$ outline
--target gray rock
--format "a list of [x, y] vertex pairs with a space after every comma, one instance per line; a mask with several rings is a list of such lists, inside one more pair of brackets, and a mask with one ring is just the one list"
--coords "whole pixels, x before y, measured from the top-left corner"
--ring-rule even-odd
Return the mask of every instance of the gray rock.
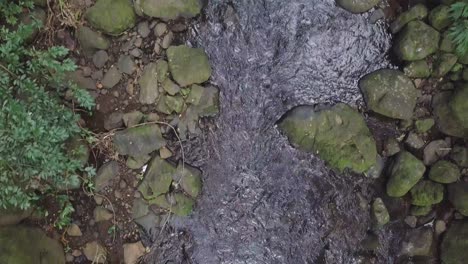
[[140, 7], [143, 13], [149, 16], [164, 19], [175, 19], [179, 17], [183, 17], [190, 18], [195, 16], [199, 14], [202, 8], [201, 1], [197, 0], [140, 0]]
[[173, 176], [177, 170], [175, 166], [168, 162], [156, 156], [149, 164], [147, 169], [143, 180], [139, 186], [138, 189], [146, 200], [154, 199], [163, 194], [167, 193], [173, 180]]
[[139, 101], [143, 104], [154, 104], [159, 95], [158, 84], [158, 68], [157, 63], [151, 63], [146, 65], [143, 71], [142, 75], [139, 80], [140, 92]]
[[416, 149], [421, 149], [423, 146], [424, 148], [425, 143], [418, 134], [414, 133], [415, 132], [410, 132], [407, 137], [405, 143], [405, 144], [411, 148]]
[[126, 162], [127, 167], [131, 169], [139, 169], [141, 168], [150, 160], [151, 156], [149, 155], [140, 155], [142, 156], [128, 157], [128, 158]]
[[[432, 106], [434, 115], [438, 129], [443, 133], [447, 135], [458, 137], [467, 138], [468, 136], [468, 129], [463, 127], [458, 119], [452, 110], [453, 107], [450, 106], [453, 96], [453, 92], [449, 91], [436, 94], [433, 98]], [[460, 105], [464, 105], [462, 101]]]
[[459, 180], [460, 176], [460, 171], [457, 165], [454, 164], [448, 161], [442, 160], [441, 160], [437, 162], [431, 167], [429, 174], [429, 178], [433, 181], [446, 184], [455, 182]]
[[171, 80], [172, 79], [167, 78], [166, 79], [162, 84], [163, 89], [170, 95], [174, 95], [178, 93], [180, 91], [180, 87]]
[[401, 251], [401, 255], [412, 256], [410, 257], [417, 256], [429, 256], [431, 252], [431, 248], [433, 240], [433, 234], [431, 228], [419, 228], [411, 230], [407, 233], [406, 237], [402, 244]]
[[94, 179], [95, 185], [97, 191], [101, 191], [104, 187], [108, 186], [113, 178], [118, 176], [119, 170], [119, 166], [117, 161], [110, 161], [110, 162], [103, 164], [99, 169]]
[[336, 2], [339, 6], [348, 11], [352, 13], [361, 13], [366, 12], [377, 5], [380, 1], [378, 0], [363, 0], [359, 1], [349, 0], [337, 0]]
[[464, 221], [454, 221], [450, 226], [442, 241], [440, 249], [440, 258], [443, 264], [460, 264], [465, 263], [468, 258], [468, 222]]
[[398, 35], [394, 43], [394, 50], [396, 54], [400, 59], [408, 61], [414, 61], [423, 59], [437, 51], [439, 43], [440, 35], [436, 30], [421, 21], [410, 21], [405, 27]]
[[388, 138], [385, 142], [384, 146], [384, 150], [385, 156], [389, 157], [394, 155], [398, 153], [401, 149], [397, 140], [393, 138]]
[[82, 232], [78, 225], [71, 223], [73, 224], [69, 225], [66, 231], [68, 235], [74, 237], [78, 237], [82, 236]]
[[121, 55], [119, 59], [117, 64], [118, 66], [118, 68], [121, 73], [125, 73], [129, 75], [133, 74], [136, 69], [136, 65], [132, 58], [130, 56], [126, 55]]
[[164, 49], [168, 49], [172, 43], [174, 38], [174, 36], [173, 32], [169, 31], [164, 37], [162, 41], [161, 46]]
[[159, 23], [155, 26], [154, 31], [156, 37], [161, 37], [167, 32], [168, 28], [166, 23]]
[[67, 79], [72, 82], [76, 84], [79, 87], [83, 89], [94, 90], [96, 89], [96, 83], [93, 79], [85, 77], [82, 70], [76, 70], [76, 71], [68, 73], [67, 75]]
[[96, 223], [98, 222], [107, 221], [111, 220], [114, 216], [112, 212], [105, 208], [100, 206], [99, 206], [95, 208], [93, 213], [94, 215], [94, 219]]
[[424, 164], [429, 165], [433, 164], [433, 163], [449, 154], [450, 152], [450, 146], [446, 141], [442, 140], [436, 140], [431, 142], [425, 147], [424, 152]]
[[104, 121], [104, 128], [109, 131], [113, 130], [114, 129], [121, 128], [123, 124], [123, 113], [121, 112], [112, 112]]
[[179, 46], [172, 46], [167, 49], [167, 53], [169, 64], [169, 68], [171, 72], [173, 79], [182, 87], [197, 83], [198, 84], [202, 83], [206, 81], [210, 78], [211, 74], [211, 67], [207, 56], [203, 50], [198, 48], [190, 48], [184, 45]]
[[411, 8], [407, 11], [400, 14], [391, 25], [390, 28], [393, 34], [395, 34], [399, 32], [405, 25], [411, 21], [424, 19], [428, 15], [428, 11], [427, 7], [422, 4], [417, 4]]
[[93, 61], [94, 65], [98, 68], [102, 68], [107, 62], [109, 59], [109, 57], [106, 51], [102, 50], [100, 50], [95, 53], [93, 57]]
[[133, 48], [130, 52], [130, 55], [137, 58], [141, 57], [143, 53], [141, 49], [137, 48], [135, 48], [134, 50]]
[[448, 194], [449, 200], [458, 212], [465, 216], [468, 216], [468, 182], [461, 181], [459, 182], [453, 183], [448, 185]]
[[455, 146], [452, 150], [450, 154], [450, 158], [458, 164], [459, 166], [464, 167], [468, 167], [468, 148], [460, 146]]
[[91, 261], [94, 263], [106, 263], [107, 261], [107, 252], [105, 248], [96, 241], [94, 241], [86, 244], [83, 249], [83, 253], [89, 261]]
[[193, 198], [197, 198], [201, 192], [202, 188], [202, 172], [198, 169], [187, 164], [182, 164], [181, 161], [178, 165], [176, 173], [172, 175], [173, 180], [178, 183], [179, 183], [184, 192]]
[[149, 25], [148, 21], [143, 21], [139, 23], [137, 29], [139, 35], [144, 38], [148, 37], [151, 31]]
[[117, 67], [111, 67], [106, 73], [103, 78], [101, 82], [104, 88], [112, 88], [119, 83], [122, 76], [122, 74], [118, 71]]
[[100, 49], [103, 50], [108, 49], [110, 45], [110, 41], [104, 36], [102, 34], [92, 30], [91, 28], [83, 26], [79, 26], [76, 32], [76, 35], [83, 51], [87, 54], [90, 55], [96, 50]]
[[113, 142], [119, 154], [123, 155], [138, 156], [148, 154], [166, 145], [166, 142], [162, 136], [159, 126], [155, 124], [148, 124], [140, 126], [137, 127], [129, 128], [123, 131], [120, 131], [115, 134]]
[[143, 113], [142, 113], [139, 111], [131, 111], [133, 112], [125, 113], [123, 116], [123, 121], [126, 127], [131, 127], [136, 125], [139, 124], [143, 117]]
[[372, 206], [372, 218], [374, 222], [374, 224], [376, 228], [380, 228], [382, 227], [390, 221], [390, 216], [386, 207], [382, 199], [380, 198], [376, 198], [373, 203]]
[[127, 264], [134, 264], [138, 263], [139, 258], [146, 254], [146, 249], [140, 240], [139, 242], [132, 243], [128, 243], [123, 245], [124, 259], [124, 263]]
[[450, 100], [449, 105], [451, 112], [456, 120], [458, 120], [458, 125], [464, 130], [468, 130], [468, 83], [456, 88], [455, 92]]

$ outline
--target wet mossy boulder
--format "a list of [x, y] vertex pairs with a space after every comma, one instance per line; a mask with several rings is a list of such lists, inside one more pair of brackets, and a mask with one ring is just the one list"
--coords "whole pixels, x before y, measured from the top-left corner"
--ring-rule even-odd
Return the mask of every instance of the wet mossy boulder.
[[376, 162], [377, 155], [375, 141], [370, 132], [361, 114], [346, 104], [339, 103], [334, 106], [327, 109], [317, 110], [312, 106], [299, 106], [287, 112], [279, 124], [279, 128], [289, 139], [293, 146], [306, 151], [312, 152], [328, 163], [332, 168], [342, 171], [347, 168], [359, 173], [368, 171]]
[[403, 151], [398, 154], [393, 162], [390, 172], [390, 176], [386, 186], [387, 194], [391, 197], [401, 197], [407, 194], [410, 190], [422, 177], [424, 173], [426, 168], [423, 162], [418, 159], [410, 153], [406, 151]]
[[207, 56], [203, 49], [197, 48], [191, 48], [184, 45], [178, 46], [172, 46], [168, 48], [167, 53], [168, 60], [169, 66], [170, 71], [174, 80], [182, 87], [188, 86], [192, 84], [200, 84], [207, 81], [210, 78], [212, 70]]
[[428, 14], [428, 10], [426, 6], [422, 4], [417, 4], [411, 8], [407, 11], [400, 14], [391, 25], [390, 28], [392, 33], [395, 34], [399, 32], [405, 25], [411, 21], [424, 19]]
[[406, 61], [414, 61], [423, 59], [432, 54], [436, 52], [438, 49], [440, 34], [435, 29], [421, 21], [410, 21], [405, 27], [397, 36], [394, 45], [394, 51], [399, 58]]
[[339, 6], [348, 11], [355, 14], [362, 13], [366, 12], [374, 7], [378, 4], [379, 4], [380, 0], [362, 0], [358, 1], [354, 0], [337, 0], [336, 2]]
[[440, 258], [443, 264], [464, 264], [468, 259], [468, 221], [454, 221], [450, 226], [443, 239], [441, 244], [440, 251]]
[[103, 35], [100, 33], [95, 31], [88, 27], [84, 26], [79, 26], [76, 32], [76, 35], [83, 51], [86, 55], [90, 56], [91, 55], [97, 50], [104, 50], [108, 49], [110, 45], [110, 41]]
[[449, 185], [448, 186], [448, 193], [449, 199], [452, 204], [455, 208], [457, 210], [464, 216], [468, 216], [468, 182], [464, 182], [462, 181], [460, 182], [453, 183]]
[[426, 60], [417, 60], [419, 61], [414, 61], [409, 63], [404, 69], [404, 73], [409, 77], [414, 78], [425, 78], [430, 77], [431, 73], [431, 68], [427, 62]]
[[390, 221], [390, 216], [386, 207], [382, 199], [380, 198], [376, 198], [372, 204], [372, 217], [374, 224], [375, 228], [380, 228], [386, 224]]
[[432, 165], [432, 166], [429, 173], [429, 178], [434, 181], [440, 183], [447, 184], [455, 182], [460, 178], [460, 171], [457, 165], [456, 165], [451, 162], [443, 160], [441, 160]]
[[[463, 127], [462, 123], [454, 113], [452, 104], [451, 99], [454, 98], [454, 94], [451, 90], [446, 92], [442, 92], [435, 95], [432, 102], [433, 113], [436, 121], [437, 127], [441, 132], [447, 135], [464, 138], [468, 138], [468, 128]], [[464, 117], [463, 106], [467, 103], [459, 99], [460, 101], [454, 103], [454, 107], [461, 111], [460, 116]]]
[[0, 263], [11, 264], [36, 264], [40, 263], [55, 264], [65, 264], [65, 260], [63, 247], [59, 242], [48, 237], [46, 235], [43, 231], [37, 228], [18, 226], [0, 228]]
[[440, 5], [433, 9], [432, 9], [430, 13], [428, 18], [431, 25], [436, 29], [440, 31], [441, 30], [449, 26], [452, 22], [451, 18], [450, 17], [450, 7], [446, 5]]
[[443, 185], [426, 180], [422, 180], [415, 185], [411, 190], [411, 195], [412, 199], [411, 204], [419, 206], [427, 206], [440, 203], [443, 199], [444, 189]]
[[459, 121], [459, 125], [465, 129], [468, 129], [468, 83], [463, 86], [458, 88], [455, 92], [449, 104], [450, 104], [450, 108], [455, 118]]
[[170, 187], [173, 180], [172, 177], [176, 172], [176, 167], [167, 161], [162, 159], [156, 155], [148, 165], [143, 181], [139, 185], [138, 189], [146, 200], [154, 199], [159, 196], [168, 192]]
[[125, 130], [116, 132], [114, 136], [113, 142], [115, 147], [119, 154], [124, 155], [134, 156], [138, 156], [148, 154], [166, 145], [166, 141], [162, 136], [161, 131], [158, 125], [154, 124], [147, 124], [139, 126], [130, 128], [128, 128]]
[[200, 0], [140, 0], [138, 4], [140, 10], [145, 14], [149, 16], [164, 19], [175, 19], [181, 17], [189, 18], [197, 16], [201, 12], [202, 5]]
[[387, 69], [380, 69], [364, 76], [359, 82], [359, 86], [367, 105], [370, 110], [388, 117], [399, 119], [410, 119], [413, 115], [413, 111], [418, 97], [420, 93], [415, 87], [412, 81], [401, 72], [397, 70]]
[[128, 29], [134, 26], [136, 21], [136, 15], [132, 4], [130, 0], [98, 0], [95, 5], [88, 9], [85, 14], [85, 17], [88, 21], [93, 27], [106, 33], [110, 35], [119, 35]]
[[457, 62], [458, 59], [456, 55], [449, 53], [444, 53], [439, 56], [438, 57], [434, 66], [434, 71], [433, 73], [434, 77], [442, 77], [449, 73], [450, 71], [454, 66]]

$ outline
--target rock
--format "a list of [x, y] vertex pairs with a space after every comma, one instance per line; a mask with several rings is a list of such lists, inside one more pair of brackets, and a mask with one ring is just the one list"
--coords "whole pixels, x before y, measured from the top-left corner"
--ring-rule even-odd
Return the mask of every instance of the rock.
[[65, 258], [66, 262], [73, 262], [74, 258], [72, 254], [70, 253], [66, 253]]
[[95, 177], [95, 186], [97, 191], [100, 191], [105, 187], [109, 185], [111, 180], [118, 175], [119, 171], [119, 166], [117, 161], [111, 161], [107, 163], [106, 163], [99, 168]]
[[176, 174], [176, 167], [170, 163], [164, 160], [159, 157], [154, 157], [148, 166], [145, 176], [138, 189], [142, 194], [145, 199], [150, 200], [168, 192], [172, 181], [172, 177], [175, 172]]
[[435, 77], [442, 77], [446, 75], [453, 68], [456, 63], [458, 59], [458, 57], [453, 54], [449, 53], [442, 53], [438, 58], [434, 66], [434, 70], [433, 75]]
[[368, 11], [377, 5], [380, 1], [378, 0], [364, 0], [360, 1], [348, 0], [336, 0], [337, 5], [350, 12], [355, 14], [359, 13], [363, 13]]
[[397, 140], [393, 138], [387, 138], [387, 139], [384, 144], [384, 155], [387, 157], [393, 156], [394, 155], [401, 151], [401, 149]]
[[140, 240], [139, 242], [132, 243], [128, 243], [123, 245], [124, 257], [124, 263], [127, 264], [137, 264], [140, 257], [141, 257], [146, 254], [146, 249]]
[[169, 31], [164, 37], [162, 41], [161, 46], [164, 49], [168, 49], [172, 43], [172, 42], [174, 38], [174, 36], [173, 32]]
[[417, 223], [417, 217], [413, 216], [407, 216], [404, 221], [405, 221], [405, 222], [409, 227], [414, 228], [416, 227]]
[[102, 70], [98, 70], [98, 71], [93, 72], [91, 76], [92, 79], [97, 80], [101, 80], [103, 77], [103, 72]]
[[135, 110], [137, 111], [134, 111], [127, 113], [124, 114], [122, 119], [126, 127], [132, 127], [138, 124], [139, 124], [143, 117], [143, 113], [140, 113], [142, 112]]
[[91, 261], [94, 263], [107, 263], [107, 250], [96, 241], [94, 241], [86, 244], [83, 249], [83, 253], [89, 261]]
[[434, 227], [436, 235], [439, 235], [446, 231], [447, 228], [446, 225], [445, 221], [441, 220], [437, 220], [435, 223], [435, 229]]
[[178, 93], [180, 91], [180, 87], [171, 80], [172, 79], [167, 78], [166, 79], [162, 84], [163, 89], [170, 95], [174, 95]]
[[449, 154], [450, 150], [450, 146], [446, 141], [442, 140], [436, 140], [431, 142], [425, 147], [424, 152], [424, 164], [426, 165], [430, 165]]
[[167, 49], [167, 55], [169, 64], [169, 68], [171, 72], [172, 76], [177, 83], [182, 87], [197, 83], [198, 84], [202, 83], [206, 81], [210, 78], [211, 74], [211, 67], [208, 58], [203, 49], [197, 48], [190, 48], [184, 45], [179, 46], [172, 46]]
[[11, 225], [15, 225], [19, 223], [23, 220], [30, 216], [32, 212], [32, 209], [25, 210], [15, 209], [8, 209], [0, 208], [0, 227]]
[[126, 55], [121, 55], [118, 61], [117, 65], [120, 72], [123, 73], [130, 75], [136, 70], [136, 65], [132, 58], [130, 56]]
[[137, 48], [135, 48], [134, 50], [133, 48], [130, 52], [130, 55], [137, 58], [141, 57], [143, 53], [141, 49]]
[[149, 207], [148, 203], [144, 200], [139, 198], [135, 199], [134, 198], [132, 209], [132, 218], [135, 219], [141, 218], [149, 213]]
[[128, 29], [135, 25], [136, 17], [133, 7], [130, 1], [126, 0], [98, 0], [95, 5], [88, 9], [85, 14], [85, 17], [88, 21], [93, 27], [102, 31], [110, 35], [119, 35]]
[[378, 199], [375, 199], [372, 205], [372, 218], [374, 222], [374, 224], [377, 228], [381, 228], [382, 227], [390, 221], [390, 217], [387, 209], [382, 199], [380, 198], [376, 198]]
[[199, 104], [204, 92], [204, 87], [195, 84], [191, 86], [190, 92], [187, 98], [186, 102], [195, 105], [199, 105]]
[[68, 235], [74, 237], [78, 237], [82, 236], [82, 233], [78, 225], [74, 224], [70, 224], [70, 225], [67, 229], [66, 231]]
[[427, 7], [422, 4], [417, 4], [411, 8], [407, 11], [400, 14], [391, 25], [390, 28], [391, 32], [394, 34], [398, 33], [405, 25], [411, 21], [416, 20], [421, 20], [425, 18], [428, 14], [428, 10]]
[[112, 212], [111, 213], [108, 209], [99, 206], [95, 208], [93, 213], [95, 222], [99, 222], [111, 220], [114, 216]]
[[181, 193], [176, 193], [174, 194], [172, 193], [167, 195], [161, 195], [153, 199], [150, 203], [154, 204], [163, 209], [167, 210], [176, 215], [181, 216], [186, 216], [190, 214], [193, 210], [194, 200], [185, 195]]
[[145, 104], [154, 104], [159, 95], [158, 86], [158, 78], [157, 69], [158, 71], [157, 63], [151, 63], [146, 65], [143, 71], [142, 75], [139, 80], [140, 90], [140, 95], [139, 99], [140, 103]]
[[166, 103], [167, 97], [168, 96], [162, 95], [164, 96], [160, 96], [160, 98], [157, 104], [156, 109], [158, 112], [163, 113], [169, 115], [171, 114], [173, 110], [168, 107]]
[[419, 228], [417, 229], [413, 229], [408, 232], [404, 241], [403, 240], [401, 251], [400, 250], [401, 255], [412, 256], [410, 257], [419, 256], [429, 256], [431, 252], [431, 248], [433, 240], [433, 234], [431, 228]]
[[408, 77], [415, 78], [427, 78], [431, 76], [431, 69], [429, 65], [426, 60], [418, 60], [408, 63], [408, 65], [404, 68], [404, 72]]
[[426, 169], [422, 161], [419, 160], [407, 151], [401, 151], [396, 157], [392, 166], [390, 173], [390, 177], [387, 183], [387, 194], [391, 197], [401, 197], [405, 195], [422, 177]]
[[435, 122], [433, 118], [425, 118], [427, 119], [416, 120], [415, 125], [416, 126], [416, 130], [420, 133], [424, 133], [430, 130], [435, 124]]
[[434, 181], [440, 183], [448, 184], [451, 183], [458, 181], [460, 177], [460, 171], [458, 167], [454, 164], [448, 161], [442, 160], [441, 160], [437, 162], [431, 167], [429, 174], [429, 178]]
[[160, 155], [161, 159], [167, 159], [171, 157], [172, 157], [173, 153], [166, 147], [162, 147], [160, 150]]
[[79, 250], [76, 249], [72, 251], [72, 255], [75, 257], [79, 257], [83, 255], [83, 253]]
[[0, 228], [0, 257], [1, 263], [10, 264], [36, 264], [40, 263], [55, 264], [65, 264], [64, 250], [62, 246], [59, 242], [48, 237], [41, 229], [21, 226], [13, 226]]
[[455, 50], [455, 44], [454, 44], [452, 39], [448, 34], [447, 32], [443, 34], [442, 39], [440, 45], [440, 50], [444, 52], [451, 53]]
[[181, 188], [183, 189], [185, 193], [196, 199], [201, 192], [202, 184], [202, 180], [201, 178], [202, 172], [198, 169], [187, 164], [178, 163], [177, 172], [172, 175], [174, 181], [180, 184]]
[[140, 126], [129, 128], [123, 131], [120, 131], [115, 134], [113, 142], [119, 154], [123, 155], [138, 156], [148, 154], [166, 145], [166, 141], [162, 136], [159, 126], [155, 124], [148, 124]]
[[443, 185], [426, 180], [422, 180], [415, 185], [411, 190], [412, 204], [419, 206], [427, 206], [440, 203], [443, 199], [444, 193], [444, 189]]
[[85, 53], [89, 55], [91, 54], [96, 50], [101, 49], [99, 50], [104, 50], [108, 49], [110, 45], [110, 41], [104, 36], [100, 33], [92, 30], [91, 28], [83, 26], [79, 26], [76, 32], [77, 38], [80, 44], [82, 49]]
[[189, 18], [194, 17], [200, 13], [202, 6], [200, 0], [140, 0], [140, 6], [144, 14], [149, 16], [163, 19], [168, 20], [175, 19], [181, 17]]
[[382, 69], [373, 72], [363, 77], [359, 82], [359, 86], [369, 109], [375, 112], [392, 118], [403, 119], [411, 119], [416, 102], [416, 101], [420, 93], [415, 87], [411, 80], [405, 76], [402, 72], [396, 70], [386, 69]]
[[[462, 111], [464, 103], [462, 98], [455, 100], [451, 100], [452, 98], [456, 98], [451, 91], [443, 92], [436, 94], [433, 98], [432, 106], [434, 115], [438, 129], [444, 134], [456, 137], [468, 137], [468, 129], [463, 127], [463, 126], [457, 115], [456, 116], [452, 108], [458, 108], [457, 111]], [[467, 92], [460, 92], [462, 97]], [[462, 112], [459, 112], [460, 116], [464, 116]]]
[[104, 199], [103, 197], [99, 195], [95, 195], [94, 198], [96, 204], [98, 205], [102, 205], [102, 204], [104, 200]]
[[133, 157], [128, 157], [127, 161], [126, 162], [126, 166], [131, 169], [139, 169], [141, 168], [150, 160], [151, 156], [147, 155], [143, 155], [139, 156]]
[[377, 155], [375, 142], [363, 118], [358, 112], [347, 105], [340, 103], [334, 106], [324, 110], [318, 111], [312, 106], [298, 106], [286, 113], [279, 125], [279, 129], [287, 135], [292, 145], [306, 151], [312, 152], [318, 155], [332, 167], [341, 171], [347, 168], [359, 173], [368, 171], [376, 162]]
[[156, 37], [161, 37], [167, 32], [168, 28], [166, 23], [158, 23], [155, 27], [154, 32]]
[[93, 61], [94, 65], [98, 68], [102, 68], [107, 62], [109, 58], [109, 57], [106, 51], [102, 50], [100, 50], [95, 53], [93, 57]]
[[452, 150], [450, 154], [450, 158], [454, 161], [460, 166], [463, 167], [468, 167], [468, 148], [467, 148], [460, 146], [455, 146]]
[[73, 72], [69, 72], [66, 76], [66, 78], [74, 83], [79, 87], [83, 89], [93, 90], [96, 89], [96, 83], [93, 79], [85, 77], [84, 78], [83, 71], [79, 70], [77, 70]]
[[143, 21], [138, 24], [137, 29], [139, 35], [144, 38], [148, 37], [151, 31], [149, 25], [148, 21]]
[[102, 80], [102, 84], [104, 88], [112, 88], [119, 83], [120, 79], [121, 79], [122, 75], [118, 70], [117, 67], [111, 67], [106, 73], [103, 78]]
[[399, 58], [406, 61], [415, 61], [423, 59], [437, 51], [439, 42], [440, 34], [434, 29], [421, 21], [410, 21], [405, 27], [398, 35], [394, 43], [394, 51]]
[[450, 17], [450, 7], [446, 5], [440, 5], [431, 10], [428, 19], [431, 25], [436, 29], [440, 31], [445, 28], [449, 26], [452, 22], [451, 18]]
[[453, 114], [455, 118], [455, 119], [459, 121], [458, 124], [463, 127], [464, 130], [468, 129], [468, 83], [457, 89], [449, 103], [450, 109]]
[[448, 196], [450, 201], [457, 211], [458, 210], [463, 216], [468, 216], [468, 182], [460, 181], [462, 182], [458, 182], [454, 183], [448, 185]]
[[109, 131], [119, 128], [121, 128], [123, 125], [123, 113], [121, 112], [112, 112], [104, 121], [104, 128]]
[[425, 143], [416, 133], [412, 132], [410, 132], [407, 137], [405, 142], [408, 147], [415, 149], [421, 149], [423, 146], [424, 148]]
[[171, 110], [171, 112], [173, 111], [179, 114], [180, 113], [181, 113], [184, 107], [184, 100], [182, 96], [178, 95], [179, 96], [165, 96], [165, 103], [167, 107]]
[[428, 214], [432, 210], [432, 206], [412, 206], [410, 210], [410, 214], [414, 216], [424, 216]]
[[450, 226], [447, 231], [442, 241], [440, 249], [440, 258], [443, 264], [460, 264], [465, 263], [468, 258], [468, 222], [464, 221], [454, 221]]
[[158, 78], [158, 82], [163, 83], [166, 79], [168, 76], [169, 70], [169, 66], [167, 61], [163, 60], [158, 60], [157, 63], [157, 67], [156, 65], [157, 70], [156, 70]]
[[193, 108], [199, 117], [209, 117], [214, 116], [219, 113], [219, 89], [213, 86], [208, 86], [203, 88], [203, 93], [197, 104], [194, 103], [194, 107]]

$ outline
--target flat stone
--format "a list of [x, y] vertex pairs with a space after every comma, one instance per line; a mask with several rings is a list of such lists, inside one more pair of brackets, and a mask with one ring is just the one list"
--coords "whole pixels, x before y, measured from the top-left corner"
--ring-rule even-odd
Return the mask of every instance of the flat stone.
[[168, 49], [172, 43], [174, 38], [174, 36], [173, 32], [169, 31], [164, 37], [162, 41], [161, 46], [164, 49]]
[[179, 46], [172, 46], [167, 49], [167, 53], [169, 64], [169, 68], [174, 79], [178, 84], [182, 87], [197, 83], [198, 84], [202, 83], [206, 81], [210, 78], [211, 74], [211, 67], [209, 63], [208, 57], [202, 49], [196, 48], [191, 48], [184, 45]]
[[106, 263], [107, 261], [107, 252], [105, 248], [96, 241], [94, 241], [86, 244], [83, 249], [83, 253], [89, 261], [91, 261], [95, 263]]
[[150, 200], [155, 198], [162, 194], [164, 194], [168, 192], [173, 179], [172, 177], [176, 172], [176, 167], [170, 163], [156, 156], [153, 159], [148, 166], [143, 180], [139, 185], [138, 189], [142, 194], [145, 199]]
[[202, 188], [202, 172], [198, 169], [187, 164], [180, 163], [178, 165], [176, 173], [172, 175], [174, 181], [180, 184], [181, 188], [183, 189], [185, 193], [194, 198], [197, 198], [201, 192]]
[[106, 73], [103, 78], [101, 82], [104, 88], [112, 88], [119, 83], [120, 79], [121, 79], [122, 75], [118, 70], [117, 67], [111, 67]]
[[149, 155], [143, 155], [139, 156], [133, 157], [128, 157], [127, 161], [126, 162], [127, 167], [131, 169], [139, 169], [141, 168], [150, 160], [151, 156]]
[[460, 176], [460, 171], [458, 167], [458, 166], [448, 161], [442, 160], [441, 160], [432, 165], [432, 166], [429, 173], [429, 178], [433, 181], [440, 183], [447, 184], [455, 182], [459, 180]]
[[99, 206], [95, 208], [93, 213], [95, 222], [109, 221], [110, 220], [114, 217], [113, 213], [107, 209]]
[[145, 155], [150, 153], [166, 145], [166, 142], [162, 136], [159, 126], [155, 124], [149, 124], [140, 126], [129, 128], [123, 131], [120, 131], [115, 134], [113, 142], [119, 154], [124, 155], [136, 156]]
[[100, 50], [95, 53], [93, 57], [93, 61], [94, 65], [98, 68], [102, 68], [106, 64], [109, 59], [109, 57], [106, 51], [102, 50]]
[[440, 34], [433, 28], [421, 21], [410, 21], [405, 27], [397, 36], [393, 47], [396, 54], [400, 59], [408, 61], [414, 61], [423, 59], [437, 51], [439, 44]]
[[162, 147], [159, 152], [160, 153], [160, 157], [163, 159], [168, 159], [168, 158], [172, 157], [173, 153], [166, 147]]
[[78, 225], [74, 224], [71, 224], [67, 229], [67, 231], [66, 231], [68, 235], [74, 237], [78, 237], [82, 236], [82, 234], [81, 230]]
[[167, 32], [168, 28], [166, 23], [159, 23], [155, 26], [154, 31], [156, 37], [160, 37], [164, 35]]
[[180, 91], [180, 87], [171, 80], [172, 79], [167, 78], [166, 79], [162, 84], [163, 89], [170, 95], [174, 95], [178, 93]]
[[109, 185], [111, 180], [118, 175], [119, 171], [119, 166], [117, 161], [111, 161], [107, 163], [106, 163], [100, 167], [94, 179], [95, 179], [95, 186], [97, 191], [100, 191], [105, 187]]
[[426, 165], [430, 165], [434, 163], [438, 160], [444, 157], [449, 154], [451, 149], [449, 144], [444, 140], [437, 140], [431, 142], [425, 147], [424, 152], [424, 164]]
[[137, 29], [139, 35], [144, 38], [148, 37], [151, 31], [149, 25], [148, 21], [143, 21], [138, 24]]
[[136, 69], [136, 65], [131, 56], [125, 55], [121, 55], [118, 61], [117, 65], [120, 72], [123, 73], [130, 75], [133, 74]]

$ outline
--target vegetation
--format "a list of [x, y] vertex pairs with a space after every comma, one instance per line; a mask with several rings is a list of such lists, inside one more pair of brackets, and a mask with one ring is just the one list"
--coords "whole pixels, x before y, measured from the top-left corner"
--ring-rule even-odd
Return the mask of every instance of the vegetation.
[[[94, 103], [92, 98], [86, 91], [79, 88], [66, 79], [66, 74], [76, 69], [74, 62], [67, 58], [68, 50], [63, 47], [54, 46], [44, 50], [39, 50], [30, 45], [30, 41], [41, 27], [41, 22], [33, 18], [32, 23], [25, 24], [21, 23], [21, 16], [27, 15], [34, 5], [29, 1], [19, 1], [0, 1], [0, 187], [0, 208], [15, 207], [25, 209], [29, 207], [44, 194], [57, 194], [63, 186], [73, 185], [79, 182], [80, 173], [86, 173], [94, 170], [86, 168], [65, 149], [65, 144], [72, 138], [79, 136], [82, 131], [77, 122], [80, 118], [71, 109], [64, 105], [63, 99], [66, 91], [70, 91], [75, 102], [80, 106], [88, 110], [92, 108]], [[66, 207], [65, 215], [69, 214], [71, 209]], [[66, 204], [61, 197], [60, 203]]]
[[449, 30], [449, 35], [453, 40], [456, 46], [456, 50], [459, 55], [466, 55], [468, 52], [468, 1], [460, 1], [451, 5], [450, 10], [450, 17], [453, 23]]

